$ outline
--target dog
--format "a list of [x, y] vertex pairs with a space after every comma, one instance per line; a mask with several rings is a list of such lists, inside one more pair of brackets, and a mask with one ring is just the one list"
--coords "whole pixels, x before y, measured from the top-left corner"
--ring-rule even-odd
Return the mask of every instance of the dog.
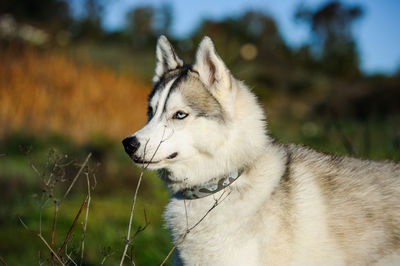
[[382, 162], [337, 156], [319, 152], [303, 146], [280, 144], [267, 134], [265, 115], [255, 96], [244, 83], [234, 78], [217, 52], [210, 38], [206, 36], [199, 45], [193, 65], [187, 65], [179, 58], [166, 37], [162, 36], [158, 40], [156, 50], [156, 65], [153, 80], [154, 88], [149, 97], [148, 122], [143, 128], [123, 140], [125, 150], [135, 163], [150, 169], [157, 170], [171, 192], [171, 198], [164, 215], [167, 224], [177, 248], [174, 263], [178, 265], [400, 265], [400, 165], [393, 162]]

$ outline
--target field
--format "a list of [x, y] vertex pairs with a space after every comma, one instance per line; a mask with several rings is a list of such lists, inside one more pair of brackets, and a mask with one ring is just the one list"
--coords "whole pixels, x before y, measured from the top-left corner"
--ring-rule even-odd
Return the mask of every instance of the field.
[[[140, 172], [124, 154], [120, 140], [140, 128], [146, 121], [146, 100], [151, 87], [149, 81], [143, 81], [143, 77], [126, 70], [93, 58], [88, 51], [88, 57], [76, 56], [75, 51], [43, 50], [26, 47], [12, 48], [3, 46], [0, 58], [0, 184], [2, 192], [0, 196], [0, 257], [10, 265], [29, 265], [41, 262], [50, 263], [50, 252], [38, 235], [41, 227], [43, 237], [50, 243], [54, 231], [54, 248], [60, 248], [87, 193], [87, 172], [91, 183], [91, 201], [87, 224], [84, 259], [84, 265], [100, 265], [104, 259], [104, 265], [115, 265], [120, 261], [125, 242], [133, 196]], [[368, 122], [341, 118], [333, 123], [322, 117], [296, 116], [297, 111], [287, 112], [288, 107], [301, 100], [282, 95], [260, 100], [267, 108], [270, 131], [281, 141], [303, 143], [324, 151], [380, 159], [400, 160], [400, 127], [397, 117], [371, 118]], [[168, 200], [169, 194], [155, 173], [145, 172], [134, 214], [133, 232], [146, 223], [144, 212], [150, 224], [136, 236], [130, 251], [137, 265], [159, 265], [172, 246], [167, 230], [163, 227], [162, 211]], [[67, 249], [72, 259], [80, 261], [80, 250], [85, 221], [85, 210], [74, 227]], [[89, 163], [66, 199], [60, 204], [56, 230], [53, 229], [55, 210], [54, 200], [60, 200], [88, 155], [92, 154]], [[132, 62], [132, 69], [139, 69], [142, 62], [136, 62], [133, 54], [124, 59]]]
[[[88, 219], [84, 265], [99, 264], [106, 257], [105, 265], [116, 264], [121, 259], [133, 195], [138, 179], [138, 171], [124, 154], [120, 140], [144, 124], [146, 117], [146, 101], [150, 86], [138, 78], [118, 74], [109, 67], [96, 65], [87, 61], [79, 62], [65, 52], [35, 50], [31, 48], [13, 48], [1, 53], [0, 76], [0, 180], [2, 191], [0, 199], [0, 244], [0, 256], [11, 265], [28, 265], [46, 261], [50, 253], [38, 236], [40, 208], [43, 207], [42, 224], [43, 236], [50, 242], [55, 205], [52, 200], [62, 196], [87, 155], [91, 153], [90, 167], [95, 173], [97, 185], [92, 192], [92, 199]], [[135, 261], [140, 265], [158, 264], [166, 255], [171, 245], [168, 234], [162, 226], [161, 213], [169, 195], [157, 177], [152, 173], [145, 173], [136, 207], [133, 230], [144, 223], [144, 209], [151, 225], [135, 239]], [[86, 179], [82, 174], [68, 196], [60, 207], [54, 246], [60, 247], [86, 194]], [[43, 203], [43, 197], [50, 196], [45, 183], [55, 176], [51, 168], [59, 156], [65, 164], [65, 180], [55, 182], [54, 195]], [[73, 255], [80, 257], [75, 251], [80, 245], [84, 215], [82, 215], [73, 231], [69, 248]], [[38, 169], [39, 175], [33, 168]]]

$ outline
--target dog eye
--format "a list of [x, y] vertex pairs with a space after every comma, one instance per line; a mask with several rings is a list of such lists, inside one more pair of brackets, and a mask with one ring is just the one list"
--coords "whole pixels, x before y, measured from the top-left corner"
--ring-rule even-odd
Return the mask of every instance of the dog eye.
[[188, 115], [188, 114], [181, 111], [177, 111], [173, 116], [172, 118], [174, 119], [178, 119], [181, 120], [187, 117]]

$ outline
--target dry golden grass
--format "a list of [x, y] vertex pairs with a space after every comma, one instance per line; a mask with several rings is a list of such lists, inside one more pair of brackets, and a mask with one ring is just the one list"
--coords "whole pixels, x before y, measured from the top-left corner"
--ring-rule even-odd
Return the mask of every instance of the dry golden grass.
[[41, 134], [47, 132], [60, 132], [81, 141], [86, 139], [96, 132], [101, 132], [112, 137], [123, 137], [133, 132], [145, 123], [146, 115], [147, 96], [151, 86], [136, 78], [119, 75], [107, 67], [96, 66], [90, 63], [79, 63], [75, 60], [59, 52], [49, 51], [39, 51], [27, 48], [17, 50], [3, 49], [0, 53], [0, 136], [18, 130]]

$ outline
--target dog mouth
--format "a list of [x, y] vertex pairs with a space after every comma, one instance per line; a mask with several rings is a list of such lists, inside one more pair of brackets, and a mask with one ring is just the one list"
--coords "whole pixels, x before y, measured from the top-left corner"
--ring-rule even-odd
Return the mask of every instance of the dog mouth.
[[[144, 160], [141, 158], [135, 155], [134, 155], [131, 157], [134, 162], [138, 164], [145, 164], [147, 165], [160, 163], [160, 162], [164, 160], [154, 161], [152, 160], [148, 161]], [[169, 156], [164, 159], [166, 160], [170, 160], [175, 158], [179, 155], [177, 154], [179, 153], [175, 152], [169, 155]]]

